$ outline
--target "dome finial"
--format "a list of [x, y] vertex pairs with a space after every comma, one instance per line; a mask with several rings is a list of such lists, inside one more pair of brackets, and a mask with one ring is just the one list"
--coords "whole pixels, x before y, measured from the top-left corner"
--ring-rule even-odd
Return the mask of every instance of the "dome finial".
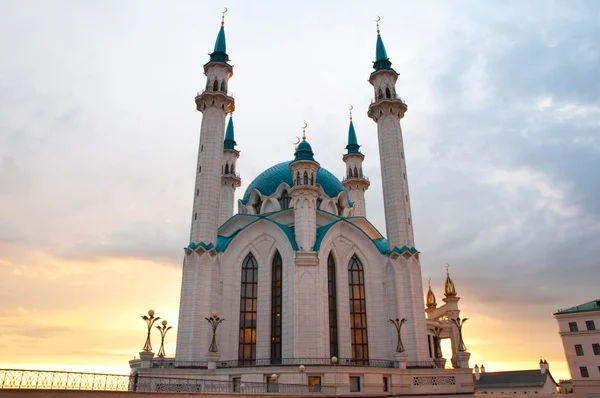
[[445, 296], [448, 297], [456, 297], [457, 294], [454, 283], [450, 277], [449, 272], [449, 264], [446, 264], [447, 278], [446, 277], [445, 288]]
[[226, 6], [223, 12], [222, 11], [222, 16], [221, 27], [224, 27], [224, 16], [227, 11], [228, 11], [227, 7]]
[[349, 112], [350, 123], [351, 121], [352, 123], [352, 115], [353, 105], [350, 105]]
[[436, 308], [437, 304], [435, 296], [431, 288], [431, 278], [429, 277], [428, 281], [429, 287], [427, 295], [426, 304], [427, 308]]
[[381, 17], [379, 16], [377, 16], [377, 20], [375, 20], [377, 28], [377, 35], [380, 36], [380, 33], [379, 22], [381, 19]]
[[305, 123], [304, 121], [304, 125], [302, 129], [303, 129], [303, 135], [302, 140], [305, 141], [306, 141], [306, 136], [305, 132], [307, 125], [306, 121]]

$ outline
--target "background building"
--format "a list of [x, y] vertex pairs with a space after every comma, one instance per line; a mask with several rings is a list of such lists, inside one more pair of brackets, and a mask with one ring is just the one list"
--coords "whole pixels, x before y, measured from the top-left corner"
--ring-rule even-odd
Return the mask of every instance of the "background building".
[[503, 394], [533, 396], [540, 395], [553, 395], [558, 393], [558, 385], [550, 373], [549, 364], [544, 360], [540, 360], [540, 369], [528, 370], [496, 372], [486, 373], [484, 365], [474, 367], [475, 394]]
[[600, 298], [583, 304], [556, 312], [554, 316], [558, 322], [559, 330], [572, 379], [573, 392], [580, 396], [600, 396], [600, 331], [596, 329], [600, 324]]

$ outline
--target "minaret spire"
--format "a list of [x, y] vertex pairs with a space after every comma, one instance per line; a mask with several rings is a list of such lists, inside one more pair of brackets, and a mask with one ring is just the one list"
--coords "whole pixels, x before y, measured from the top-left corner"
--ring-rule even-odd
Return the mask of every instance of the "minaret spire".
[[349, 113], [349, 118], [348, 143], [346, 147], [347, 153], [343, 155], [343, 160], [346, 164], [347, 176], [343, 179], [343, 183], [348, 193], [351, 201], [354, 202], [354, 216], [359, 216], [366, 217], [366, 207], [364, 193], [368, 188], [370, 184], [369, 180], [363, 175], [363, 169], [362, 164], [364, 160], [364, 155], [359, 151], [360, 145], [358, 145], [357, 138], [353, 122], [352, 115], [353, 106], [350, 106]]
[[234, 200], [235, 189], [241, 186], [241, 179], [239, 175], [236, 171], [236, 164], [239, 157], [239, 151], [235, 150], [236, 142], [234, 136], [234, 131], [233, 114], [231, 114], [226, 128], [225, 137], [223, 144], [223, 157], [221, 165], [222, 174], [221, 178], [221, 182], [219, 206], [219, 220], [218, 225], [221, 225], [233, 216]]

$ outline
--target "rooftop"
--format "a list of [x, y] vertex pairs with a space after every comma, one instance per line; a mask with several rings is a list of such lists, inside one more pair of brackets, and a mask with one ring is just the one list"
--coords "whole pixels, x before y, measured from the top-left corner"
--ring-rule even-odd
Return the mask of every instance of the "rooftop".
[[528, 387], [543, 386], [546, 382], [549, 372], [542, 373], [539, 369], [535, 370], [527, 370], [513, 371], [497, 372], [481, 373], [479, 380], [474, 380], [476, 389], [489, 388], [518, 387]]
[[565, 309], [558, 310], [554, 315], [558, 315], [574, 313], [585, 312], [596, 311], [600, 311], [600, 299], [596, 299], [586, 303], [569, 308]]

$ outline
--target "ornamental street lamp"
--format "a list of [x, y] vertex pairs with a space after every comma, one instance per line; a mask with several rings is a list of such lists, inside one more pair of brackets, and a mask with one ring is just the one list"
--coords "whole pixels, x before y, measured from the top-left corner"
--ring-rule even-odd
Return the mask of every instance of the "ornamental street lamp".
[[435, 357], [437, 359], [442, 358], [441, 341], [440, 336], [443, 330], [444, 329], [440, 327], [438, 323], [435, 323], [433, 329], [430, 329], [434, 337]]
[[394, 325], [396, 327], [397, 331], [397, 341], [396, 352], [401, 353], [403, 353], [405, 350], [402, 343], [401, 336], [401, 331], [402, 325], [408, 320], [404, 318], [400, 320], [401, 319], [395, 318], [397, 319], [389, 319], [388, 321]]
[[159, 317], [154, 317], [155, 312], [153, 312], [155, 311], [151, 309], [148, 311], [148, 315], [144, 315], [140, 317], [146, 322], [148, 329], [146, 341], [143, 348], [143, 351], [148, 352], [152, 351], [151, 338], [151, 329], [155, 321], [159, 320], [161, 318]]
[[461, 317], [454, 318], [456, 319], [451, 318], [451, 320], [458, 329], [459, 335], [459, 345], [458, 350], [459, 352], [463, 352], [467, 351], [467, 348], [465, 344], [463, 339], [462, 328], [464, 324], [468, 319], [469, 318], [463, 318], [461, 321]]
[[216, 332], [218, 325], [224, 321], [224, 319], [219, 317], [219, 313], [217, 311], [213, 311], [211, 315], [213, 316], [204, 319], [212, 326], [212, 332], [213, 330], [211, 343], [209, 348], [209, 352], [213, 352], [214, 353], [218, 352], [218, 347], [216, 341]]
[[156, 328], [160, 331], [161, 335], [161, 343], [160, 348], [158, 353], [158, 357], [162, 357], [163, 358], [165, 357], [164, 342], [165, 336], [168, 330], [169, 330], [173, 327], [169, 326], [167, 328], [167, 322], [168, 321], [164, 320], [162, 322], [162, 326], [156, 326]]

